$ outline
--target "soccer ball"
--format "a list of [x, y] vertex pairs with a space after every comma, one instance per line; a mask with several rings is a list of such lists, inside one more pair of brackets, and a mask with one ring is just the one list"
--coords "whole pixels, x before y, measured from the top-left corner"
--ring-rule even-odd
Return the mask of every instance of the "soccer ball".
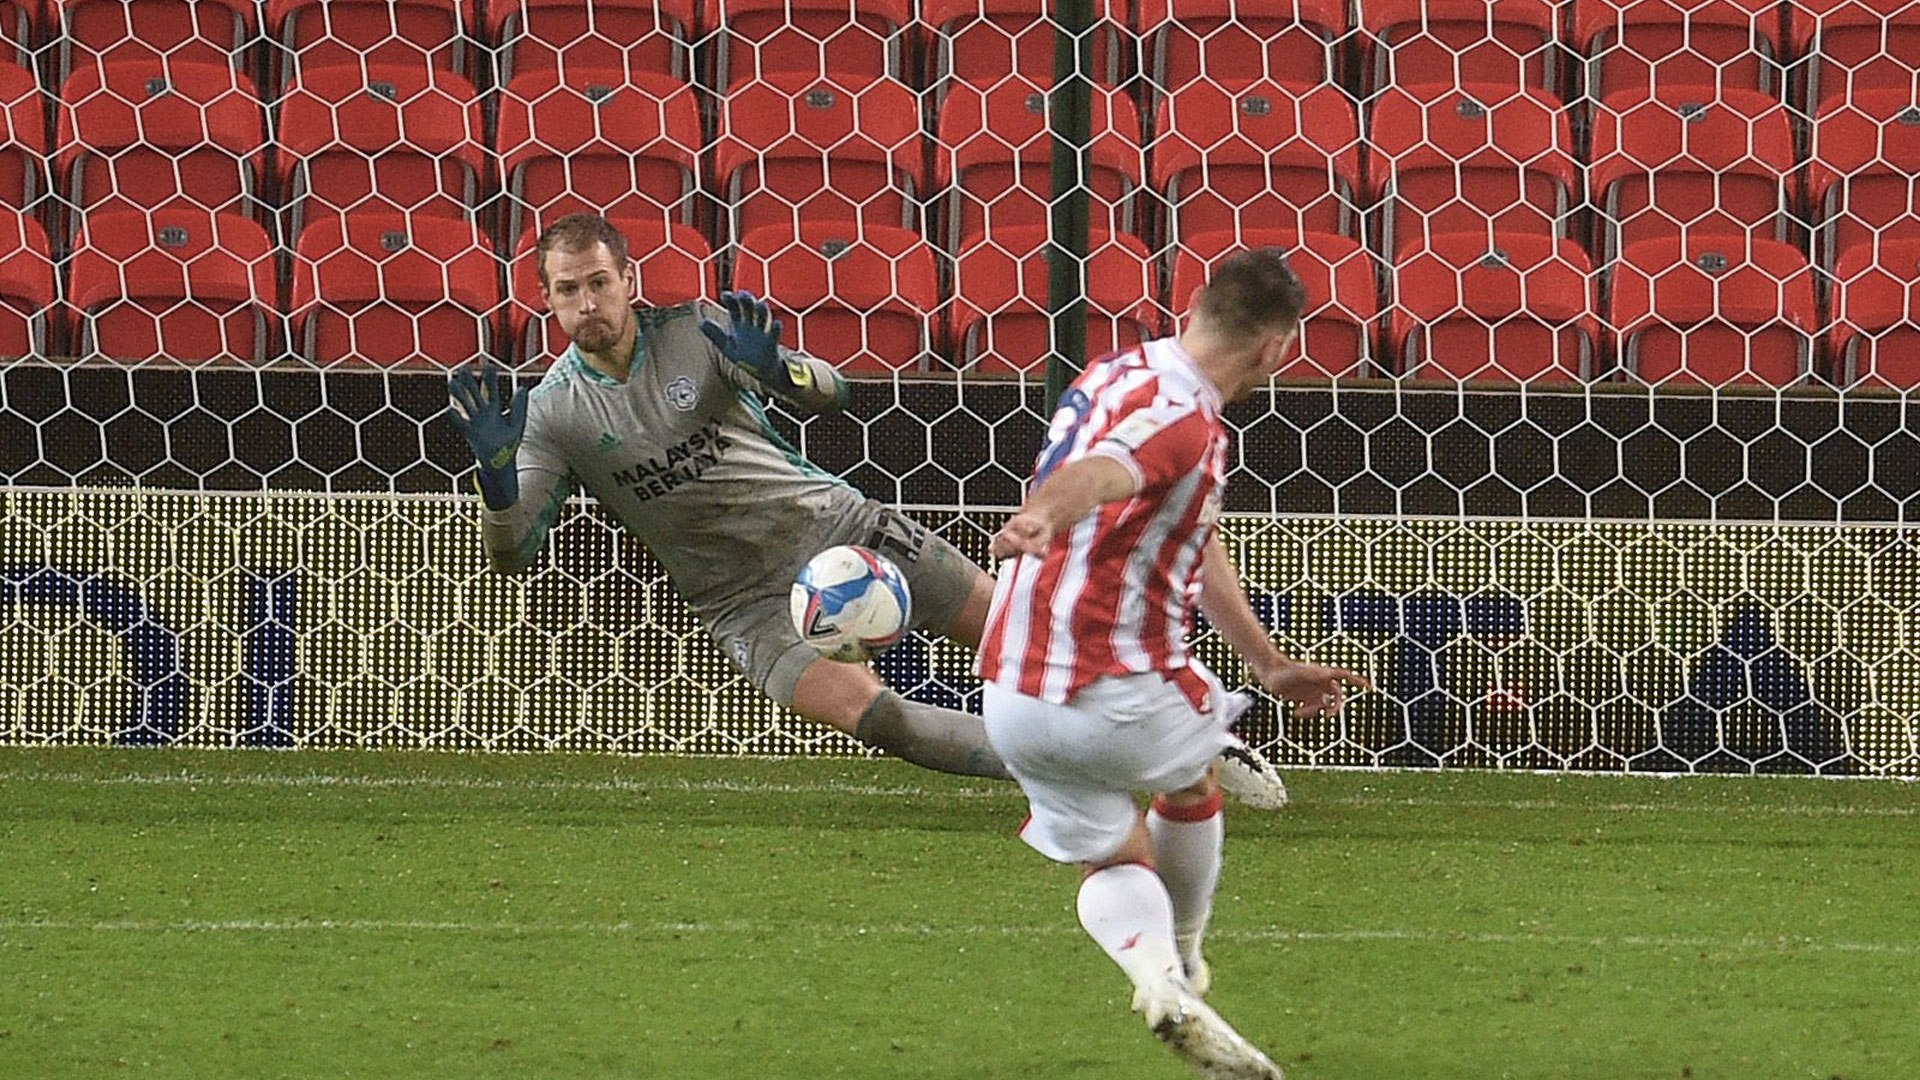
[[884, 556], [863, 547], [841, 544], [818, 553], [802, 568], [790, 592], [790, 611], [794, 625], [803, 640], [828, 659], [845, 662], [861, 662], [883, 652], [903, 637], [912, 614], [908, 584], [898, 567]]

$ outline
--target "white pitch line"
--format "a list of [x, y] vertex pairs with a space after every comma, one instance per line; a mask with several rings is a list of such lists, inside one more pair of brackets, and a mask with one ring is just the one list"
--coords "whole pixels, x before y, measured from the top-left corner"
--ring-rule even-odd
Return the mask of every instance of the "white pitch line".
[[[1019, 792], [1011, 783], [987, 787], [929, 788], [911, 784], [875, 784], [833, 781], [793, 783], [727, 779], [619, 778], [604, 780], [530, 780], [419, 776], [368, 776], [321, 774], [203, 774], [187, 772], [133, 773], [105, 776], [74, 772], [0, 771], [0, 783], [51, 783], [106, 786], [122, 785], [299, 788], [475, 790], [488, 791], [569, 791], [647, 793], [657, 791], [734, 794], [851, 795], [894, 798], [1019, 799]], [[1369, 808], [1466, 809], [1524, 813], [1560, 811], [1755, 815], [1818, 818], [1920, 818], [1920, 807], [1817, 806], [1677, 806], [1643, 802], [1561, 803], [1548, 800], [1473, 800], [1379, 794], [1301, 800], [1297, 805]]]
[[[792, 923], [775, 920], [535, 923], [444, 920], [315, 919], [153, 920], [118, 920], [0, 919], [0, 933], [16, 934], [33, 931], [147, 934], [421, 933], [499, 935], [551, 935], [570, 934], [630, 936], [807, 934], [848, 938], [1050, 937], [1079, 935], [1081, 930], [1066, 923], [1042, 925], [924, 924], [865, 925], [832, 923]], [[1821, 953], [1905, 956], [1920, 955], [1920, 942], [1832, 941], [1801, 937], [1686, 937], [1647, 935], [1578, 935], [1543, 933], [1494, 933], [1407, 928], [1327, 930], [1254, 929], [1240, 930], [1220, 928], [1209, 935], [1210, 940], [1254, 944], [1362, 944], [1379, 942], [1408, 944], [1550, 946], [1563, 948], [1689, 950], [1736, 952]]]

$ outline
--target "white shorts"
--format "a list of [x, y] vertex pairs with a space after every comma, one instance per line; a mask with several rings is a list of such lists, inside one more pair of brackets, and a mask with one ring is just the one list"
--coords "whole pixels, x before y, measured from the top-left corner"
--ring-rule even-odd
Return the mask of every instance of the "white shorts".
[[1022, 839], [1041, 853], [1060, 862], [1098, 862], [1111, 856], [1127, 840], [1139, 815], [1135, 793], [1179, 791], [1200, 781], [1213, 759], [1232, 741], [1227, 727], [1235, 715], [1218, 680], [1196, 661], [1193, 665], [1212, 687], [1212, 710], [1199, 714], [1178, 688], [1155, 673], [1102, 677], [1079, 692], [1068, 705], [1053, 704], [992, 683], [985, 686], [983, 716], [989, 740], [1029, 798], [1031, 816], [1021, 831]]

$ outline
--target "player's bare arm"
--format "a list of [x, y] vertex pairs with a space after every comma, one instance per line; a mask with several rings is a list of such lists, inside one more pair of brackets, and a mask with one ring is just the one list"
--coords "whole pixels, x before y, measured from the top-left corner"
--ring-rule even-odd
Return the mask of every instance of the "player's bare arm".
[[1365, 677], [1346, 670], [1292, 659], [1277, 649], [1253, 610], [1224, 544], [1217, 533], [1207, 543], [1203, 558], [1202, 587], [1199, 605], [1209, 622], [1244, 660], [1264, 691], [1293, 704], [1295, 717], [1337, 713], [1343, 708], [1350, 689], [1369, 690], [1372, 684]]
[[1068, 463], [1041, 482], [1018, 512], [1007, 521], [991, 541], [991, 554], [998, 559], [1020, 554], [1044, 556], [1054, 536], [1085, 517], [1098, 506], [1132, 497], [1139, 490], [1139, 476], [1115, 458], [1096, 454]]

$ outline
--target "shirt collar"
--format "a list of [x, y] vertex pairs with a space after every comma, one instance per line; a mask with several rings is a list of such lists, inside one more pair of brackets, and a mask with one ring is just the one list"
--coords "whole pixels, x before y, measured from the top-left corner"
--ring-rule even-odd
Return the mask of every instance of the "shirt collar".
[[1185, 350], [1177, 335], [1163, 339], [1169, 355], [1185, 368], [1194, 382], [1199, 386], [1201, 391], [1211, 402], [1216, 412], [1224, 408], [1224, 401], [1220, 390], [1198, 368], [1194, 358]]
[[[620, 385], [619, 380], [612, 379], [585, 361], [577, 346], [570, 342], [563, 355], [563, 361], [571, 363], [576, 370], [591, 380], [608, 385]], [[629, 379], [638, 371], [644, 360], [645, 354], [645, 334], [644, 327], [639, 321], [636, 312], [636, 334], [627, 374]]]

